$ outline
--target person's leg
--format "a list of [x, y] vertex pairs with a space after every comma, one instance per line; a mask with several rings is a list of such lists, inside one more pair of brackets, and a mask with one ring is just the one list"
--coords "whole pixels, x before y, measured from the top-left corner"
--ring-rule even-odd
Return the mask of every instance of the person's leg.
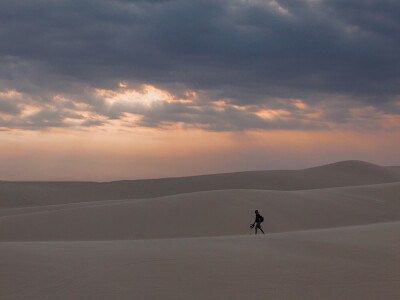
[[261, 229], [261, 225], [259, 228], [263, 234], [265, 234], [262, 228]]
[[258, 228], [261, 229], [260, 224], [261, 223], [256, 223], [255, 230], [255, 234], [257, 234], [257, 230]]

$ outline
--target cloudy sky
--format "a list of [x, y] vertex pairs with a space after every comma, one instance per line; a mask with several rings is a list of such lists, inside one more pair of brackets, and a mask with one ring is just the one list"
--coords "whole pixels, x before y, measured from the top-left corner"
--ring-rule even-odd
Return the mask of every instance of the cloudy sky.
[[400, 1], [392, 0], [101, 0], [1, 0], [0, 8], [0, 180], [109, 180], [188, 175], [242, 170], [299, 168], [348, 159], [359, 159], [385, 165], [400, 165]]

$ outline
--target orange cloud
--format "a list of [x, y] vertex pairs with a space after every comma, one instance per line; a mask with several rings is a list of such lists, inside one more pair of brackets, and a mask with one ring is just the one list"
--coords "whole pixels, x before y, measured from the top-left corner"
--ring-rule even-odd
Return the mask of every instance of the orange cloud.
[[283, 118], [289, 116], [291, 113], [289, 111], [281, 109], [275, 109], [277, 110], [269, 109], [263, 109], [255, 113], [258, 116], [264, 119], [271, 120], [273, 120], [279, 118]]
[[294, 100], [293, 101], [293, 105], [300, 109], [304, 109], [308, 108], [308, 105], [305, 103], [300, 99], [296, 99]]

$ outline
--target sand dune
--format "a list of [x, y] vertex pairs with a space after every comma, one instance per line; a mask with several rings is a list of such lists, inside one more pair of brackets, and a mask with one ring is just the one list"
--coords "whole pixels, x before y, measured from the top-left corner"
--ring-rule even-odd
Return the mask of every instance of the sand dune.
[[254, 209], [258, 209], [264, 214], [266, 232], [277, 232], [374, 223], [400, 220], [400, 183], [396, 183], [365, 186], [337, 188], [289, 192], [285, 191], [235, 190], [200, 192], [148, 199], [90, 202], [74, 204], [3, 210], [0, 219], [0, 240], [41, 240], [106, 240], [191, 237], [247, 234], [249, 232], [248, 225], [253, 221]]
[[[382, 167], [358, 161], [349, 161], [297, 171], [265, 171], [210, 175], [181, 178], [103, 183], [24, 183], [0, 182], [0, 299], [319, 299], [400, 299], [400, 173], [396, 167]], [[267, 234], [254, 236], [248, 227], [254, 216], [253, 209], [259, 209], [265, 218], [263, 226]]]
[[399, 299], [400, 264], [400, 222], [377, 224], [334, 229], [274, 234], [266, 236], [248, 236], [154, 240], [77, 242], [0, 242], [0, 281], [2, 285], [0, 299], [200, 299], [350, 299], [354, 300]]
[[393, 171], [398, 173], [399, 175], [400, 173], [400, 166], [391, 166], [386, 168], [388, 169], [393, 172]]
[[392, 167], [383, 167], [360, 161], [347, 161], [303, 170], [273, 171], [257, 171], [173, 178], [126, 181], [107, 182], [103, 183], [81, 182], [0, 182], [0, 207], [17, 207], [69, 203], [76, 202], [106, 200], [149, 198], [201, 191], [241, 189], [286, 190], [300, 190], [374, 184], [395, 182], [400, 181], [400, 173]]

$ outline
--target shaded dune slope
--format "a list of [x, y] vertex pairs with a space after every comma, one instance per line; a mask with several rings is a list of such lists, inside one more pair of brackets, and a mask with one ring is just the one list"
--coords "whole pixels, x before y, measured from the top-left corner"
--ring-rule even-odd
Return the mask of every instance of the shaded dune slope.
[[148, 199], [88, 202], [75, 204], [45, 206], [26, 208], [0, 210], [0, 241], [47, 241], [80, 240], [109, 240], [199, 237], [250, 234], [248, 226], [254, 219], [253, 209], [259, 209], [265, 217], [264, 229], [269, 233], [386, 222], [400, 220], [400, 183], [390, 183], [377, 185], [296, 191], [231, 190], [200, 192]]
[[400, 174], [400, 166], [391, 166], [386, 168], [393, 172], [395, 172], [399, 174]]
[[106, 182], [102, 183], [86, 182], [0, 182], [0, 208], [56, 204], [89, 201], [131, 199], [148, 198], [203, 191], [238, 189], [253, 189], [290, 191], [373, 184], [387, 183], [400, 181], [400, 172], [395, 167], [383, 167], [360, 161], [346, 161], [302, 170], [268, 171], [255, 171], [174, 178]]

